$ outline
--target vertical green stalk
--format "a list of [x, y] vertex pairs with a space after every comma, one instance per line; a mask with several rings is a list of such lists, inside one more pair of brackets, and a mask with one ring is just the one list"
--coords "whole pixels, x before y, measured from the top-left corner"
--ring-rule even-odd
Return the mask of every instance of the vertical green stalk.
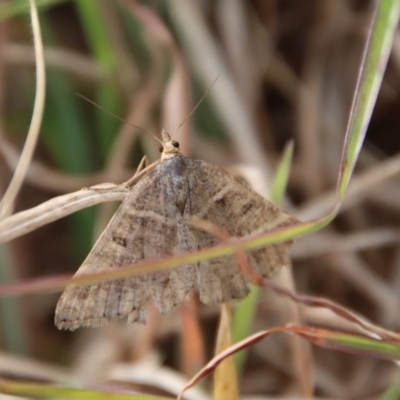
[[[28, 343], [23, 324], [23, 320], [18, 303], [18, 299], [14, 298], [4, 298], [0, 300], [0, 318], [2, 322], [1, 330], [2, 344], [2, 348], [11, 353], [23, 355], [27, 355], [29, 352]], [[14, 273], [11, 257], [9, 255], [9, 245], [0, 245], [0, 282], [4, 284], [17, 281], [17, 278]]]
[[[96, 0], [75, 0], [75, 5], [83, 27], [85, 36], [89, 47], [99, 65], [105, 70], [108, 77], [96, 87], [96, 96], [95, 101], [104, 108], [116, 114], [120, 114], [122, 103], [121, 95], [117, 86], [117, 81], [115, 78], [118, 73], [118, 58], [113, 51], [113, 47], [106, 29], [105, 16], [101, 9], [101, 2]], [[114, 132], [118, 129], [119, 123], [115, 118], [112, 118], [101, 110], [95, 110], [96, 116], [96, 133], [99, 139], [100, 149], [103, 160], [105, 160], [113, 142], [114, 136]]]

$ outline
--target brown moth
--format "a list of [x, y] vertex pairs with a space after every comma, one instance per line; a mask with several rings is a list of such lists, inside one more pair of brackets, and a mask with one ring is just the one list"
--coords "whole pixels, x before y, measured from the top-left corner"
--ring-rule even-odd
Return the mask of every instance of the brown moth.
[[[178, 143], [172, 140], [169, 134], [163, 130], [162, 137], [163, 147], [160, 163], [137, 183], [123, 202], [76, 274], [78, 276], [107, 270], [139, 262], [210, 247], [218, 244], [219, 240], [211, 234], [190, 225], [189, 219], [193, 217], [210, 221], [224, 230], [232, 237], [239, 237], [297, 223], [295, 218], [275, 206], [254, 191], [245, 183], [237, 179], [221, 168], [200, 160], [188, 159], [180, 153]], [[58, 328], [74, 330], [83, 326], [98, 326], [114, 319], [127, 317], [128, 323], [138, 322], [145, 323], [144, 307], [150, 296], [161, 314], [168, 313], [184, 300], [190, 297], [197, 287], [201, 302], [208, 304], [218, 304], [244, 298], [249, 292], [249, 283], [237, 264], [235, 256], [226, 256], [215, 259], [182, 266], [172, 270], [153, 272], [139, 276], [83, 286], [71, 285], [67, 286], [57, 304], [55, 322]], [[266, 278], [284, 265], [290, 265], [288, 250], [293, 242], [289, 241], [247, 252], [252, 271]]]

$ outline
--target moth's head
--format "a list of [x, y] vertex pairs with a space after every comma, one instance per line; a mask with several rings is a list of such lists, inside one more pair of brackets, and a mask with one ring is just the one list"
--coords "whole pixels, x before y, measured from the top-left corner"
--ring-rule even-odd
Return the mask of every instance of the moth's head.
[[180, 154], [179, 146], [179, 142], [176, 141], [171, 139], [171, 137], [167, 131], [163, 130], [161, 136], [162, 134], [162, 145], [160, 148], [160, 152], [162, 153], [161, 157], [162, 159], [170, 155], [179, 154]]

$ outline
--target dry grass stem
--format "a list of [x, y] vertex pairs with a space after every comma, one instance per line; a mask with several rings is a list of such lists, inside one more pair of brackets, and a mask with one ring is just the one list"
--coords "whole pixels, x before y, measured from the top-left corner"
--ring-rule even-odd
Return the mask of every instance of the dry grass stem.
[[[400, 154], [393, 157], [382, 162], [378, 165], [359, 174], [354, 176], [341, 206], [340, 212], [347, 210], [355, 205], [360, 203], [363, 199], [370, 195], [372, 189], [375, 191], [383, 184], [397, 176], [400, 171]], [[315, 198], [299, 208], [296, 214], [303, 220], [308, 220], [324, 214], [331, 210], [336, 200], [336, 190], [332, 190]]]
[[44, 109], [45, 95], [45, 69], [42, 40], [41, 36], [39, 20], [34, 0], [30, 0], [32, 27], [35, 48], [36, 70], [36, 94], [32, 118], [26, 141], [17, 167], [7, 190], [0, 202], [0, 219], [12, 213], [15, 200], [22, 185], [36, 146], [39, 134]]
[[[47, 46], [43, 51], [45, 65], [65, 70], [74, 74], [81, 78], [96, 82], [100, 81], [105, 78], [105, 73], [98, 64], [84, 54], [80, 54], [74, 51]], [[36, 65], [35, 52], [34, 48], [30, 45], [18, 43], [9, 43], [1, 49], [1, 55], [6, 64], [14, 66], [17, 65]]]
[[4, 243], [39, 228], [44, 225], [66, 216], [84, 208], [107, 201], [123, 201], [130, 190], [122, 187], [117, 187], [111, 190], [109, 186], [106, 191], [85, 189], [65, 195], [54, 198], [31, 209], [16, 214], [5, 219], [0, 222], [0, 243]]

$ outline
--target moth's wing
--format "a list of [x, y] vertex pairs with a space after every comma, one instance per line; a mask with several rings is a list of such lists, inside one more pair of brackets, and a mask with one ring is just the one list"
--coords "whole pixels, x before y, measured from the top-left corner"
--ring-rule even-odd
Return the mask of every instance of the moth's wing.
[[[249, 292], [248, 284], [240, 270], [234, 256], [224, 256], [206, 261], [200, 261], [197, 265], [197, 282], [201, 301], [206, 304], [218, 304], [228, 302], [237, 299], [241, 299], [247, 296]], [[201, 230], [193, 229], [199, 243], [199, 249], [215, 246], [220, 243], [215, 237]]]
[[[272, 229], [298, 223], [297, 219], [275, 206], [253, 190], [245, 183], [237, 179], [221, 168], [198, 160], [188, 160], [188, 167], [191, 172], [191, 199], [193, 199], [191, 206], [192, 215], [202, 219], [208, 220], [220, 227], [232, 237], [240, 237], [250, 234], [268, 231]], [[219, 303], [231, 300], [244, 298], [249, 293], [245, 278], [239, 269], [233, 256], [231, 256], [199, 263], [197, 272], [200, 298], [204, 303]], [[285, 265], [290, 265], [290, 260], [288, 254], [292, 241], [285, 242], [265, 247], [247, 253], [253, 271], [264, 277], [268, 277], [276, 270]], [[194, 233], [198, 238], [200, 248], [218, 244], [218, 240], [210, 234], [196, 229]]]
[[[177, 242], [179, 230], [176, 220], [176, 207], [164, 200], [167, 190], [164, 178], [156, 169], [147, 175], [136, 185], [117, 211], [76, 274], [77, 276], [104, 271], [145, 260], [155, 259], [174, 254]], [[55, 320], [56, 325], [60, 328], [73, 330], [82, 326], [93, 326], [100, 325], [112, 319], [128, 317], [128, 322], [145, 322], [144, 311], [144, 306], [154, 287], [153, 283], [157, 281], [157, 272], [149, 274], [96, 284], [83, 286], [68, 285], [64, 291], [57, 305]], [[172, 279], [171, 286], [176, 285]]]

